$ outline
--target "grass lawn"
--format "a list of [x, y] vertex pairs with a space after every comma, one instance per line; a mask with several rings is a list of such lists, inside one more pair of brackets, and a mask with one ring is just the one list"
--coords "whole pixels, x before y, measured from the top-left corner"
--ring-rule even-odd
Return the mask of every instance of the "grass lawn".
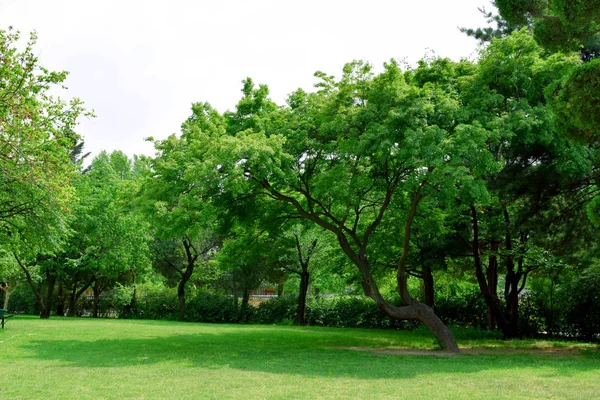
[[407, 332], [336, 328], [241, 325], [217, 325], [152, 321], [107, 320], [55, 318], [48, 320], [16, 315], [7, 321], [5, 329], [0, 331], [0, 373], [3, 381], [1, 396], [8, 399], [106, 399], [166, 399], [295, 399], [591, 399], [600, 397], [600, 350], [597, 345], [533, 341], [513, 342], [459, 340], [463, 355], [450, 356], [432, 352], [434, 341], [425, 331]]

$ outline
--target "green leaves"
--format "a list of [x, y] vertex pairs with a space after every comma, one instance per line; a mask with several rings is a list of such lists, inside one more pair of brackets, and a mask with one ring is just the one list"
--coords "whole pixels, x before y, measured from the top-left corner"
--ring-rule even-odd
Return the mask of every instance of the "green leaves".
[[68, 233], [69, 204], [74, 193], [70, 185], [76, 166], [71, 163], [70, 152], [80, 138], [75, 132], [78, 116], [91, 114], [85, 111], [80, 100], [75, 99], [67, 103], [51, 96], [50, 92], [60, 88], [66, 77], [67, 72], [51, 72], [39, 65], [33, 49], [37, 38], [33, 33], [22, 51], [17, 48], [20, 33], [10, 30], [0, 30], [0, 228], [0, 244], [6, 244], [34, 254], [41, 252], [55, 252], [61, 245]]

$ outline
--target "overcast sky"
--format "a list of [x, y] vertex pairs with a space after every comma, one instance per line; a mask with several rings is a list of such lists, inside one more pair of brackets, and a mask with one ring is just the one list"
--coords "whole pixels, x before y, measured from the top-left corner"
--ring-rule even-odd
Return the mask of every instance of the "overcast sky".
[[477, 27], [485, 25], [477, 7], [489, 6], [489, 0], [373, 0], [315, 1], [257, 0], [185, 1], [119, 0], [0, 0], [0, 28], [5, 29], [11, 25], [25, 36], [32, 30], [38, 31], [39, 41], [35, 50], [45, 68], [70, 71], [67, 96], [81, 98], [97, 115], [96, 119], [82, 120], [79, 131], [83, 135], [87, 150], [96, 155], [102, 150], [122, 150], [129, 154], [153, 154], [152, 145], [142, 140], [149, 135], [159, 139], [178, 132], [180, 125], [189, 115], [192, 102], [208, 102], [221, 112], [234, 108], [240, 97], [241, 81], [247, 77], [269, 86], [272, 99], [283, 104], [287, 95], [299, 87], [311, 91], [315, 81], [313, 74], [318, 70], [337, 75], [345, 63], [357, 59], [367, 60], [378, 67], [391, 58], [404, 59], [412, 64], [429, 52], [456, 60], [476, 57], [476, 41], [459, 32], [458, 26]]

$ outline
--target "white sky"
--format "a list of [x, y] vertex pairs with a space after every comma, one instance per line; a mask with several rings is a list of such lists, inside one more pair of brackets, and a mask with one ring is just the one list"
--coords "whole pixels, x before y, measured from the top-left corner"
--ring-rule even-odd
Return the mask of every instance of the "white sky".
[[272, 98], [282, 105], [289, 93], [300, 87], [311, 91], [315, 81], [313, 74], [317, 69], [337, 76], [345, 62], [363, 58], [378, 67], [391, 58], [405, 59], [412, 64], [429, 51], [454, 59], [475, 57], [476, 41], [459, 32], [457, 26], [478, 27], [485, 23], [477, 8], [483, 6], [490, 8], [489, 0], [368, 0], [321, 1], [251, 0], [193, 1], [111, 0], [0, 0], [0, 28], [5, 29], [11, 25], [27, 37], [29, 31], [36, 30], [39, 38], [35, 51], [44, 67], [53, 70], [66, 70], [70, 72], [67, 82], [69, 97], [80, 97], [98, 118], [82, 121], [79, 131], [84, 137], [86, 149], [96, 155], [102, 150], [122, 150], [128, 154], [153, 154], [152, 144], [143, 141], [145, 137], [163, 138], [179, 131], [180, 124], [189, 116], [192, 102], [208, 102], [221, 112], [234, 108], [241, 95], [241, 81], [247, 77], [269, 86]]

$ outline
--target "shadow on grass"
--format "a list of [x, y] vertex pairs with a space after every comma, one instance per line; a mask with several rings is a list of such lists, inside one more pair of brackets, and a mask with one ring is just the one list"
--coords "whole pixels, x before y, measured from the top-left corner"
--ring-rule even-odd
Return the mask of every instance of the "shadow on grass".
[[424, 374], [457, 373], [472, 373], [484, 370], [544, 369], [548, 376], [556, 375], [565, 376], [582, 371], [600, 370], [599, 356], [597, 352], [574, 358], [540, 356], [528, 354], [504, 355], [489, 354], [481, 355], [462, 355], [455, 357], [434, 357], [430, 356], [375, 354], [369, 352], [348, 350], [345, 346], [367, 346], [375, 344], [364, 337], [353, 338], [348, 332], [330, 335], [326, 332], [295, 330], [258, 330], [209, 333], [164, 335], [159, 337], [90, 340], [37, 340], [33, 338], [27, 342], [19, 345], [32, 358], [40, 360], [60, 361], [73, 366], [90, 368], [150, 366], [159, 363], [175, 363], [185, 366], [209, 369], [229, 368], [278, 374], [297, 374], [315, 376], [349, 377], [367, 379], [409, 378]]

